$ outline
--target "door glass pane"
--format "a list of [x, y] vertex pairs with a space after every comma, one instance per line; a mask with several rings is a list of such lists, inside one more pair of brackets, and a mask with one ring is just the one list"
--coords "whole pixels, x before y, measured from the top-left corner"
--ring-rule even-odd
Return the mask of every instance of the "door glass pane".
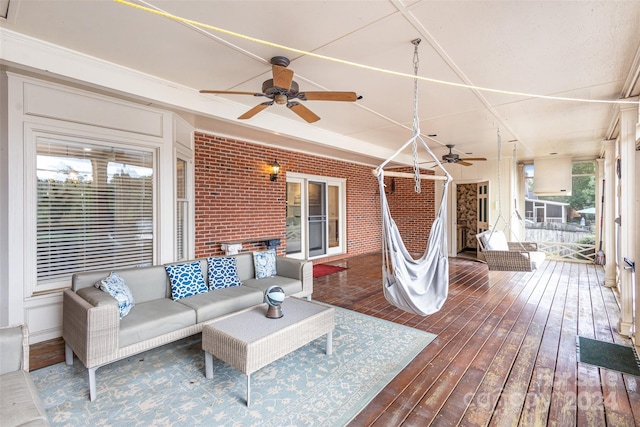
[[329, 185], [328, 188], [328, 205], [329, 221], [328, 226], [329, 232], [328, 239], [329, 247], [331, 248], [339, 246], [340, 242], [340, 219], [339, 186]]
[[485, 231], [488, 227], [488, 186], [485, 182], [477, 185], [477, 196], [478, 200], [477, 211], [477, 220], [476, 229], [477, 233]]
[[316, 182], [308, 182], [308, 210], [309, 214], [308, 218], [309, 248], [309, 256], [318, 256], [326, 253], [326, 201], [326, 183]]
[[287, 203], [286, 214], [286, 253], [289, 254], [300, 253], [302, 248], [301, 217], [301, 184], [294, 182], [287, 182], [287, 192], [286, 197]]

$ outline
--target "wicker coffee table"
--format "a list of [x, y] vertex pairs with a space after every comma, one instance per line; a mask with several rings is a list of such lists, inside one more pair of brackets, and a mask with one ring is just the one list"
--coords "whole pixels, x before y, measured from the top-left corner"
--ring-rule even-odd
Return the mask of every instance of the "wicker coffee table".
[[246, 374], [247, 378], [247, 387], [246, 404], [250, 406], [250, 379], [252, 373], [318, 338], [326, 334], [326, 355], [332, 355], [332, 334], [334, 327], [334, 308], [298, 298], [288, 297], [282, 305], [284, 316], [278, 319], [266, 318], [267, 305], [261, 305], [233, 314], [205, 325], [202, 332], [202, 347], [205, 353], [205, 368], [206, 378], [213, 379], [213, 357], [218, 358]]

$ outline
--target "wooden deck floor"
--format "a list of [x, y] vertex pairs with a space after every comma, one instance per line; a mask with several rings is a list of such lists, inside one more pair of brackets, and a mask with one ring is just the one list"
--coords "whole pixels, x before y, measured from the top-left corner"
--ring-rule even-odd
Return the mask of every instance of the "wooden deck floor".
[[453, 258], [450, 262], [450, 288], [448, 300], [438, 313], [425, 317], [415, 316], [394, 308], [385, 301], [381, 288], [380, 254], [356, 257], [333, 263], [349, 269], [314, 280], [314, 298], [326, 302], [437, 334], [437, 338], [358, 415], [351, 426], [486, 426], [573, 426], [640, 426], [640, 379], [577, 362], [576, 335], [630, 345], [630, 341], [615, 332], [619, 309], [612, 290], [601, 286], [604, 270], [593, 265], [547, 261], [540, 270], [531, 273], [489, 272], [485, 264]]
[[[640, 379], [577, 362], [576, 335], [629, 345], [631, 341], [615, 333], [619, 310], [613, 291], [600, 285], [604, 272], [600, 266], [549, 261], [533, 273], [489, 272], [485, 264], [454, 258], [450, 260], [450, 288], [448, 300], [438, 313], [425, 317], [411, 315], [390, 306], [384, 298], [381, 287], [380, 253], [350, 258], [332, 263], [349, 269], [314, 280], [314, 299], [424, 330], [439, 335], [352, 421], [351, 426], [515, 426], [519, 425], [532, 426], [640, 426]], [[64, 360], [61, 340], [31, 346], [31, 369]]]

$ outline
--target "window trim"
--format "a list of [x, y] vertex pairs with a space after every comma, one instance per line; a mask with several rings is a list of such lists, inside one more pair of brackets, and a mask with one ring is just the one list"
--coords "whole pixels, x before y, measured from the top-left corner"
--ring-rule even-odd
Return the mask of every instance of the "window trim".
[[[185, 258], [178, 259], [177, 246], [174, 246], [174, 261], [180, 261], [194, 259], [195, 255], [195, 204], [194, 200], [195, 178], [195, 171], [193, 151], [179, 147], [175, 149], [174, 158], [174, 171], [173, 175], [174, 185], [174, 235], [174, 240], [177, 235], [178, 226], [177, 207], [178, 203], [182, 202], [186, 203], [187, 208], [186, 221], [186, 231], [183, 237], [185, 241]], [[179, 159], [185, 162], [185, 198], [181, 199], [177, 197], [178, 190], [177, 183], [177, 163]]]
[[152, 189], [155, 201], [152, 208], [153, 212], [153, 231], [154, 235], [153, 256], [153, 264], [159, 263], [159, 257], [161, 240], [167, 240], [161, 238], [159, 221], [161, 220], [158, 214], [163, 202], [159, 192], [161, 171], [159, 157], [161, 153], [161, 145], [152, 143], [146, 143], [119, 135], [109, 136], [73, 129], [67, 129], [63, 131], [57, 127], [25, 123], [25, 128], [23, 150], [23, 186], [24, 190], [23, 207], [24, 217], [23, 230], [24, 241], [23, 250], [23, 269], [24, 294], [25, 298], [61, 291], [70, 287], [71, 283], [70, 279], [38, 284], [37, 273], [37, 142], [39, 138], [49, 138], [69, 141], [73, 143], [82, 144], [100, 145], [151, 152], [153, 156], [154, 179]]

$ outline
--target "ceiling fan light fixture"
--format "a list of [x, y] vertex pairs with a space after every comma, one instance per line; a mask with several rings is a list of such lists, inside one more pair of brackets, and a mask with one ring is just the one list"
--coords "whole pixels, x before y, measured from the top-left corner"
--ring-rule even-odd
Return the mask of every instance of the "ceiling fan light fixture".
[[287, 103], [288, 101], [287, 95], [283, 94], [276, 94], [274, 98], [275, 103], [279, 105], [283, 105]]

